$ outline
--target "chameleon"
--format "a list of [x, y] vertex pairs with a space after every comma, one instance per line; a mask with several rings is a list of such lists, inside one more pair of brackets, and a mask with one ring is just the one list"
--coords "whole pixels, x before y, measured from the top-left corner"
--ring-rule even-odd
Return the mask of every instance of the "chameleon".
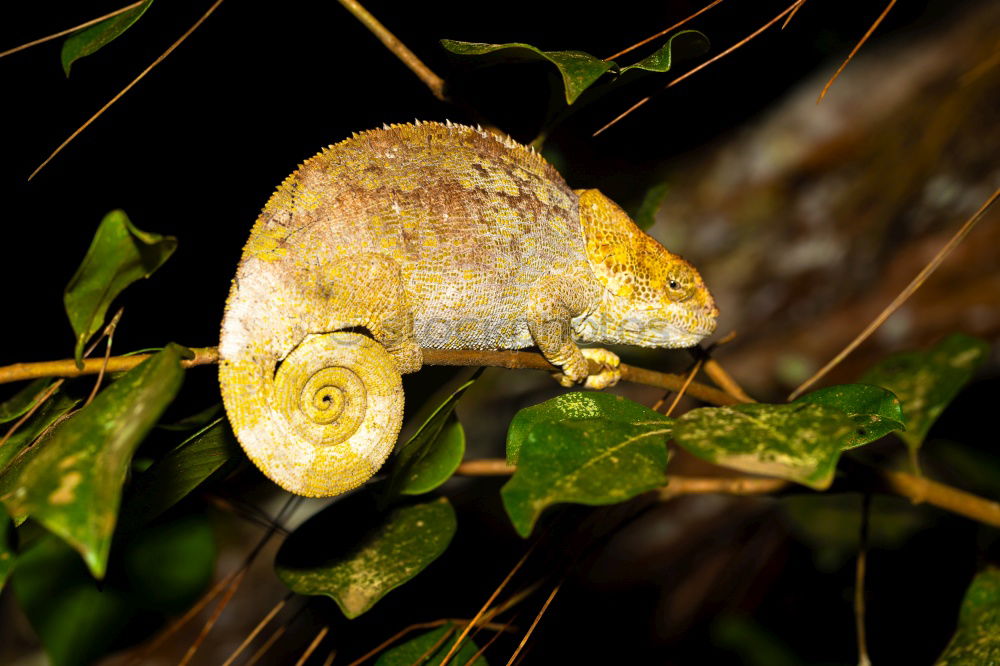
[[[696, 268], [642, 231], [620, 207], [596, 189], [573, 190], [543, 156], [505, 136], [461, 124], [416, 121], [357, 133], [309, 158], [280, 184], [255, 222], [233, 279], [221, 327], [219, 382], [227, 416], [247, 456], [272, 480], [291, 493], [313, 497], [338, 495], [362, 485], [377, 472], [392, 451], [401, 428], [404, 399], [401, 376], [422, 368], [422, 349], [514, 350], [534, 346], [561, 372], [555, 376], [565, 386], [607, 387], [619, 380], [618, 356], [603, 348], [581, 348], [578, 343], [624, 344], [658, 348], [690, 347], [714, 331], [719, 310]], [[591, 375], [587, 360], [596, 361], [601, 370]]]

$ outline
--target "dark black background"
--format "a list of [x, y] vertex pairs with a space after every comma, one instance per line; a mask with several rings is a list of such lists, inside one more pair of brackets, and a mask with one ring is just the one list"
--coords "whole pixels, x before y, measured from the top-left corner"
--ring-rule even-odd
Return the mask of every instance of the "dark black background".
[[[131, 287], [120, 300], [126, 309], [115, 339], [116, 352], [172, 342], [195, 346], [215, 345], [225, 297], [251, 223], [274, 187], [304, 159], [357, 130], [414, 119], [467, 121], [462, 111], [440, 102], [336, 2], [257, 3], [228, 0], [179, 48], [28, 183], [27, 177], [49, 152], [156, 57], [206, 9], [209, 2], [158, 1], [132, 29], [104, 50], [76, 63], [68, 81], [60, 68], [58, 41], [0, 60], [0, 203], [0, 289], [0, 364], [71, 356], [73, 337], [62, 309], [61, 296], [104, 213], [122, 207], [139, 228], [178, 237], [179, 250], [153, 278]], [[613, 197], [628, 201], [660, 163], [710, 143], [747, 121], [827, 60], [842, 58], [883, 8], [876, 5], [809, 0], [786, 31], [774, 30], [665, 93], [595, 140], [589, 134], [647, 92], [660, 89], [669, 78], [652, 77], [583, 111], [553, 139], [565, 161], [564, 172], [572, 187], [599, 187]], [[490, 42], [522, 41], [548, 49], [580, 49], [603, 58], [699, 9], [702, 2], [618, 2], [596, 6], [535, 0], [531, 2], [368, 2], [367, 7], [445, 79], [466, 83], [465, 94], [484, 114], [525, 142], [536, 132], [546, 103], [544, 66], [527, 66], [463, 76], [437, 42], [442, 38]], [[654, 602], [641, 588], [625, 594], [571, 584], [546, 621], [528, 663], [621, 663], [630, 655], [639, 663], [740, 663], [734, 656], [702, 652], [711, 641], [708, 620], [664, 646], [648, 625]], [[924, 559], [879, 572], [887, 578], [883, 595], [873, 597], [873, 652], [889, 663], [929, 663], [946, 640], [963, 586], [976, 566], [972, 557], [956, 568], [940, 542], [943, 535], [968, 544], [976, 538], [974, 526], [950, 523], [920, 544]], [[386, 599], [371, 617], [337, 626], [354, 650], [369, 647], [408, 622], [471, 612], [523, 550], [506, 525], [489, 522], [496, 493], [485, 487], [489, 500], [465, 499], [474, 518], [466, 521], [446, 566], [461, 580], [454, 595], [440, 591], [444, 571]], [[848, 568], [830, 576], [812, 576], [808, 554], [786, 545], [774, 555], [763, 582], [775, 588], [750, 594], [763, 618], [814, 663], [844, 663], [854, 658]], [[6, 6], [0, 19], [0, 48], [6, 48], [118, 8], [115, 2], [34, 2]], [[709, 36], [716, 54], [784, 9], [784, 3], [729, 1], [690, 24]], [[905, 38], [908, 31], [929, 30], [959, 2], [917, 0], [899, 3], [874, 39]], [[177, 415], [215, 400], [214, 372], [190, 373]], [[933, 610], [895, 625], [904, 594], [932, 599]], [[717, 537], [738, 544], [766, 522], [766, 506], [735, 531]], [[830, 607], [801, 605], [809, 598], [829, 600]], [[814, 588], [794, 588], [806, 578]], [[929, 568], [941, 556], [944, 568]]]

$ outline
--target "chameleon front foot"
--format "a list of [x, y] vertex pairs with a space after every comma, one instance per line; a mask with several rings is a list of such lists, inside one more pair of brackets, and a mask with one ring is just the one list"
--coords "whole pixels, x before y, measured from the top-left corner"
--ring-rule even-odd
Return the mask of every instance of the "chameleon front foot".
[[563, 386], [568, 388], [582, 382], [585, 388], [598, 390], [616, 385], [622, 376], [619, 368], [620, 360], [616, 354], [604, 348], [586, 348], [581, 350], [584, 359], [589, 362], [594, 362], [600, 366], [599, 372], [590, 373], [588, 362], [588, 368], [571, 376], [570, 372], [553, 373], [553, 377]]

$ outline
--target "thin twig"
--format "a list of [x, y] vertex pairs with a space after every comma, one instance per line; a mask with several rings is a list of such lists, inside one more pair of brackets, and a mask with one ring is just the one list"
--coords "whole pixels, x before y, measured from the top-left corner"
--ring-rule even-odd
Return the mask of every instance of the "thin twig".
[[496, 631], [492, 637], [467, 660], [463, 666], [472, 666], [501, 635], [508, 630], [517, 617], [517, 613], [503, 625], [503, 629]]
[[243, 566], [238, 572], [226, 588], [218, 603], [201, 629], [195, 640], [189, 647], [179, 663], [179, 666], [186, 666], [191, 660], [212, 629], [233, 596], [239, 587], [247, 571], [247, 567]]
[[[32, 417], [35, 413], [56, 391], [64, 383], [64, 379], [60, 379], [51, 385], [46, 391], [31, 407], [7, 432], [0, 440], [1, 448], [17, 430]], [[120, 308], [109, 324], [104, 329], [100, 336], [85, 349], [82, 355], [85, 359], [95, 350], [104, 337], [114, 331], [122, 313]], [[39, 437], [53, 427], [69, 415], [65, 415], [60, 419], [55, 420], [46, 430], [39, 434]], [[75, 361], [65, 361], [71, 363], [75, 369]], [[103, 361], [106, 365], [107, 360]]]
[[722, 0], [714, 0], [713, 2], [675, 24], [645, 39], [630, 46], [623, 50], [604, 59], [606, 61], [611, 61], [636, 49], [682, 26], [688, 22], [722, 2]]
[[903, 290], [879, 315], [840, 352], [829, 362], [792, 392], [788, 397], [789, 401], [793, 400], [825, 375], [851, 353], [908, 300], [911, 295], [919, 288], [944, 260], [965, 238], [1000, 195], [1000, 187], [990, 195], [986, 201], [958, 230], [948, 242]]
[[507, 666], [511, 666], [526, 644], [528, 640], [561, 587], [561, 581], [553, 589], [541, 608], [516, 649], [514, 653], [507, 662]]
[[205, 13], [162, 54], [157, 58], [134, 79], [66, 139], [34, 170], [28, 178], [29, 181], [72, 141], [142, 79], [171, 53], [197, 29], [217, 8], [223, 0], [216, 0]]
[[439, 666], [447, 666], [447, 664], [457, 651], [468, 634], [484, 615], [490, 607], [490, 606], [524, 564], [537, 546], [541, 542], [542, 538], [538, 536], [535, 540], [523, 555], [493, 592], [473, 618], [463, 630], [452, 647], [441, 661]]
[[785, 29], [804, 3], [804, 2], [796, 6], [794, 10], [787, 16], [780, 29], [783, 30]]
[[679, 390], [667, 411], [665, 412], [665, 416], [669, 417], [678, 404], [696, 375], [703, 365], [703, 361], [699, 358], [694, 364], [687, 377], [684, 383]]
[[223, 589], [227, 587], [239, 572], [237, 571], [229, 574], [220, 580], [179, 618], [175, 620], [161, 632], [153, 638], [151, 642], [145, 646], [127, 662], [128, 666], [135, 666], [146, 662], [148, 656], [154, 652], [166, 639], [173, 634], [204, 609]]
[[248, 660], [245, 666], [254, 666], [263, 656], [272, 645], [283, 635], [286, 630], [286, 626], [283, 625], [278, 627], [261, 646], [258, 650], [254, 652]]
[[78, 31], [96, 24], [113, 17], [141, 6], [147, 0], [138, 0], [138, 1], [111, 12], [64, 30], [18, 46], [0, 53], [1, 58], [26, 49], [58, 38]]
[[449, 101], [445, 93], [445, 81], [436, 74], [392, 33], [356, 0], [339, 0], [340, 3], [380, 40], [387, 49], [391, 52], [424, 83], [436, 98], [445, 102]]
[[[278, 531], [275, 527], [267, 531], [257, 542], [254, 547], [245, 558], [242, 566], [234, 576], [216, 607], [203, 625], [201, 630], [179, 663], [179, 666], [186, 666], [194, 656], [213, 628], [240, 585], [245, 575], [256, 558], [273, 535]], [[275, 517], [274, 522], [276, 526], [281, 524], [301, 498], [291, 494]]]
[[830, 79], [825, 85], [817, 99], [817, 103], [823, 100], [828, 91], [844, 69], [888, 14], [895, 4], [897, 0], [891, 0], [880, 15], [873, 23], [868, 30], [855, 46]]
[[867, 648], [865, 624], [865, 580], [866, 556], [868, 545], [871, 502], [871, 493], [866, 491], [863, 495], [859, 544], [856, 567], [854, 605], [857, 643], [859, 657], [857, 666], [871, 666]]
[[228, 658], [223, 662], [222, 666], [230, 666], [243, 651], [271, 621], [285, 605], [292, 595], [290, 592], [288, 595], [273, 606], [272, 608], [256, 626], [252, 630]]
[[328, 626], [324, 626], [318, 633], [294, 666], [303, 666], [312, 654], [317, 648], [330, 629]]
[[[757, 30], [731, 47], [673, 80], [666, 85], [664, 89], [670, 88], [697, 72], [729, 54], [766, 30], [805, 1], [806, 0], [796, 0], [793, 4]], [[651, 100], [652, 96], [647, 96], [634, 104], [622, 113], [593, 133], [591, 137], [596, 137]]]
[[441, 637], [439, 638], [430, 646], [413, 662], [414, 666], [422, 665], [431, 655], [436, 653], [444, 644], [456, 631], [456, 627], [453, 625], [448, 627]]
[[0, 440], [0, 449], [4, 445], [15, 432], [34, 415], [37, 410], [51, 397], [64, 381], [63, 379], [59, 379], [51, 385], [39, 399], [33, 404], [29, 410], [14, 423]]
[[[405, 636], [413, 631], [424, 629], [431, 629], [439, 627], [450, 622], [463, 625], [469, 624], [471, 620], [450, 618], [443, 618], [438, 620], [412, 624], [404, 628], [350, 663], [346, 666], [358, 666], [395, 643]], [[502, 624], [487, 622], [480, 622], [479, 626], [501, 633], [509, 630], [509, 623]]]
[[756, 401], [747, 394], [729, 373], [713, 358], [708, 357], [705, 361], [703, 369], [713, 382], [721, 388], [728, 394], [742, 403], [752, 403]]
[[[556, 372], [560, 369], [550, 364], [541, 354], [531, 352], [422, 349], [423, 363], [427, 365], [468, 366], [485, 366], [530, 369]], [[84, 360], [84, 369], [78, 369], [72, 359], [31, 363], [20, 363], [0, 368], [0, 384], [42, 377], [75, 377], [99, 372], [102, 362], [98, 360]], [[623, 380], [671, 390], [678, 390], [684, 383], [685, 378], [679, 375], [659, 372], [621, 364], [619, 370]], [[718, 405], [731, 405], [740, 402], [719, 389], [692, 381], [688, 389], [689, 394], [703, 401]], [[129, 370], [148, 358], [151, 354], [136, 354], [127, 356], [109, 357], [107, 371], [114, 372]], [[183, 367], [190, 367], [218, 362], [218, 350], [214, 347], [201, 348], [191, 348], [195, 355], [193, 359], [180, 361]], [[600, 371], [599, 364], [593, 363], [592, 372]]]
[[118, 310], [104, 330], [104, 334], [107, 338], [106, 343], [106, 350], [97, 379], [92, 390], [84, 404], [84, 407], [90, 404], [96, 396], [102, 382], [105, 373], [113, 342], [113, 335], [119, 321], [120, 321], [123, 311], [123, 307]]

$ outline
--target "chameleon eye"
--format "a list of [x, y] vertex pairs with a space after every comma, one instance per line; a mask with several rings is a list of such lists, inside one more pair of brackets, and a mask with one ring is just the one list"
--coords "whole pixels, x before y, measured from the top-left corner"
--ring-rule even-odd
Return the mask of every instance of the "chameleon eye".
[[668, 284], [670, 288], [671, 289], [675, 290], [679, 288], [679, 283], [675, 280], [671, 279]]

